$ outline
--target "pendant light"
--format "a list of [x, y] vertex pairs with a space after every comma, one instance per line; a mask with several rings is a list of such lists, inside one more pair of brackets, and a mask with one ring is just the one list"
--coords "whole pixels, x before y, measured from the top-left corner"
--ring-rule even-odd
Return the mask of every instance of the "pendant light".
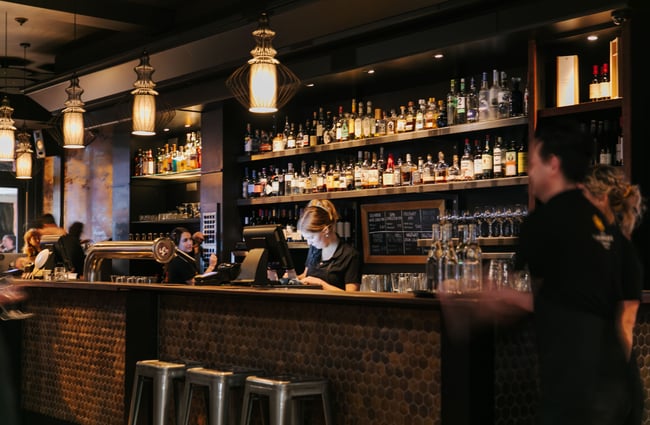
[[251, 112], [258, 113], [273, 113], [286, 104], [296, 92], [300, 85], [300, 81], [294, 73], [275, 58], [276, 52], [271, 43], [275, 33], [269, 26], [269, 21], [266, 13], [262, 13], [258, 27], [252, 34], [256, 41], [256, 47], [250, 52], [253, 58], [236, 70], [226, 81], [226, 85], [238, 101]]
[[137, 75], [137, 79], [134, 83], [135, 90], [130, 93], [134, 95], [133, 104], [133, 127], [132, 134], [148, 136], [155, 135], [156, 105], [155, 96], [159, 94], [153, 89], [156, 85], [153, 81], [151, 77], [155, 69], [150, 65], [148, 52], [144, 51], [140, 60], [140, 64], [134, 68]]
[[[0, 161], [7, 162], [14, 161], [15, 135], [16, 126], [14, 128], [12, 116], [14, 110], [10, 105], [6, 92], [0, 104]], [[6, 63], [8, 58], [7, 47], [7, 12], [5, 12], [5, 61]], [[7, 68], [4, 69], [5, 83], [5, 89], [8, 87], [7, 82]]]
[[[16, 179], [31, 179], [32, 177], [33, 158], [32, 157], [33, 151], [31, 147], [31, 139], [26, 127], [25, 121], [23, 121], [23, 125], [20, 132], [16, 136], [18, 140], [16, 147], [15, 157], [16, 161], [15, 165]], [[23, 92], [25, 91], [26, 85], [26, 49], [31, 45], [28, 43], [20, 43], [24, 50], [23, 71]]]
[[[79, 79], [74, 73], [66, 90], [68, 98], [64, 104], [66, 108], [62, 110], [63, 118], [63, 147], [69, 149], [79, 149], [84, 148], [84, 115], [85, 110], [83, 108], [84, 104], [80, 97], [84, 91], [79, 85]], [[76, 40], [76, 13], [74, 16], [74, 40]]]

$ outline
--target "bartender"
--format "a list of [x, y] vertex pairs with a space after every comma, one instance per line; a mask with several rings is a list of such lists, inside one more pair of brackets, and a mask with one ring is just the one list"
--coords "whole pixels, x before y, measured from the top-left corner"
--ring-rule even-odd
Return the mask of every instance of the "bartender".
[[347, 291], [359, 291], [360, 285], [360, 255], [354, 247], [342, 241], [336, 231], [336, 224], [340, 216], [332, 202], [325, 200], [312, 200], [305, 208], [298, 222], [298, 228], [309, 246], [304, 272], [297, 277], [303, 284], [321, 284], [324, 290]]
[[[173, 258], [171, 262], [167, 264], [166, 277], [165, 281], [168, 283], [186, 283], [192, 285], [195, 283], [194, 277], [201, 272], [199, 270], [199, 265], [193, 255], [193, 242], [192, 235], [189, 230], [183, 227], [177, 227], [172, 232], [172, 238], [178, 249], [189, 255], [182, 257], [178, 255]], [[206, 273], [214, 271], [217, 265], [218, 260], [216, 254], [211, 254], [208, 266], [205, 271]]]

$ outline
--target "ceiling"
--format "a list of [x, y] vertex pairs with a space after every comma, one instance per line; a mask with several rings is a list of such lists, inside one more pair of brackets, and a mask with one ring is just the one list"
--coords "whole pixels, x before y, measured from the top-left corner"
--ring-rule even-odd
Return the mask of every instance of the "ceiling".
[[[414, 63], [396, 62], [386, 68], [396, 75], [407, 66], [418, 66], [432, 61], [422, 48], [409, 41], [399, 45], [402, 36], [421, 27], [422, 46], [443, 46], [451, 40], [462, 41], [463, 35], [448, 36], [449, 26], [474, 14], [502, 14], [487, 23], [487, 32], [481, 22], [467, 25], [467, 39], [478, 40], [477, 31], [486, 31], [485, 38], [511, 29], [509, 21], [514, 13], [540, 22], [550, 12], [540, 9], [538, 4], [547, 4], [549, 0], [411, 0], [405, 2], [366, 0], [183, 0], [90, 0], [24, 0], [20, 1], [0, 1], [0, 24], [5, 32], [0, 90], [9, 96], [17, 126], [24, 122], [32, 129], [50, 127], [67, 97], [65, 90], [73, 73], [77, 75], [84, 90], [82, 97], [89, 112], [127, 104], [136, 76], [133, 69], [145, 49], [150, 53], [157, 89], [177, 112], [176, 119], [180, 122], [187, 118], [183, 114], [196, 114], [203, 105], [229, 97], [223, 82], [230, 73], [249, 58], [254, 41], [251, 35], [261, 11], [269, 12], [271, 28], [277, 32], [273, 44], [282, 63], [291, 63], [291, 67], [303, 80], [358, 69], [379, 59], [389, 65], [389, 59], [412, 56]], [[128, 119], [128, 113], [114, 114], [96, 119], [96, 126]], [[586, 4], [613, 2], [608, 0], [579, 0], [584, 6], [568, 5], [562, 9], [569, 15], [571, 6], [583, 10]], [[395, 52], [388, 52], [380, 40], [392, 40]], [[173, 90], [189, 92], [188, 96], [170, 97]], [[356, 51], [348, 45], [367, 45], [365, 51]], [[324, 55], [325, 50], [337, 52], [328, 57]], [[480, 50], [486, 46], [479, 44], [474, 47]], [[188, 100], [191, 93], [197, 100]], [[517, 25], [525, 27], [525, 20]]]

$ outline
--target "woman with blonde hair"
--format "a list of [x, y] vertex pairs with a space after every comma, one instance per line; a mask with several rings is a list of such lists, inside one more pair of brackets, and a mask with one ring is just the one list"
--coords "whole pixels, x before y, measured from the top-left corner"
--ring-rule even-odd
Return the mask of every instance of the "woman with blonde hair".
[[357, 250], [350, 245], [343, 242], [336, 232], [336, 224], [339, 219], [339, 215], [333, 203], [328, 200], [312, 200], [305, 208], [298, 222], [298, 228], [309, 246], [304, 272], [297, 278], [307, 284], [320, 284], [326, 290], [351, 291], [358, 291], [360, 286], [360, 256]]
[[643, 267], [638, 257], [631, 239], [634, 230], [638, 225], [645, 210], [645, 202], [638, 185], [629, 184], [621, 169], [612, 166], [599, 164], [592, 167], [583, 184], [583, 193], [602, 213], [611, 225], [615, 223], [621, 234], [616, 241], [620, 249], [622, 262], [621, 269], [623, 273], [621, 281], [619, 308], [617, 314], [617, 325], [619, 337], [628, 360], [631, 387], [633, 391], [633, 398], [630, 412], [625, 421], [625, 425], [638, 425], [642, 423], [644, 404], [644, 392], [636, 356], [633, 349], [633, 333], [636, 322], [638, 308], [642, 297], [643, 281]]
[[41, 238], [41, 235], [39, 230], [35, 228], [30, 228], [25, 232], [24, 237], [24, 244], [22, 250], [26, 257], [21, 257], [16, 260], [16, 267], [24, 270], [25, 266], [29, 264], [34, 262], [37, 255], [41, 250], [40, 242]]

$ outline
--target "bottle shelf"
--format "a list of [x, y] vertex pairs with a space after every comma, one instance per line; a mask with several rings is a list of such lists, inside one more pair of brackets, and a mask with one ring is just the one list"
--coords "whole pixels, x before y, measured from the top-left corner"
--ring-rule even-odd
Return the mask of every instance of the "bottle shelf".
[[201, 174], [201, 169], [191, 170], [182, 172], [172, 173], [158, 174], [138, 176], [132, 176], [131, 179], [146, 180], [192, 180], [199, 181]]
[[621, 108], [623, 103], [622, 98], [617, 98], [605, 100], [582, 103], [575, 105], [560, 107], [552, 107], [538, 110], [538, 118], [544, 118], [569, 115], [573, 114], [586, 113], [597, 111], [612, 109]]
[[528, 184], [528, 176], [522, 176], [520, 177], [513, 177], [483, 180], [459, 181], [445, 183], [425, 184], [410, 186], [404, 186], [384, 188], [343, 191], [309, 193], [305, 194], [284, 196], [272, 196], [237, 200], [237, 205], [241, 206], [260, 205], [282, 203], [286, 203], [307, 202], [313, 199], [347, 199], [363, 197], [375, 197], [380, 196], [443, 192], [458, 190], [478, 189], [526, 185]]
[[166, 220], [155, 220], [133, 221], [129, 222], [132, 224], [155, 224], [159, 225], [170, 224], [186, 224], [199, 223], [201, 219], [197, 217], [195, 218], [172, 219]]
[[524, 125], [528, 123], [528, 117], [523, 116], [468, 124], [453, 125], [447, 127], [425, 130], [419, 130], [392, 135], [367, 138], [349, 141], [336, 142], [310, 147], [299, 148], [241, 156], [236, 159], [240, 163], [245, 163], [284, 157], [288, 157], [339, 150], [358, 148], [377, 145], [381, 145], [398, 142], [402, 142], [447, 135], [468, 133], [469, 132], [482, 131], [491, 129]]

